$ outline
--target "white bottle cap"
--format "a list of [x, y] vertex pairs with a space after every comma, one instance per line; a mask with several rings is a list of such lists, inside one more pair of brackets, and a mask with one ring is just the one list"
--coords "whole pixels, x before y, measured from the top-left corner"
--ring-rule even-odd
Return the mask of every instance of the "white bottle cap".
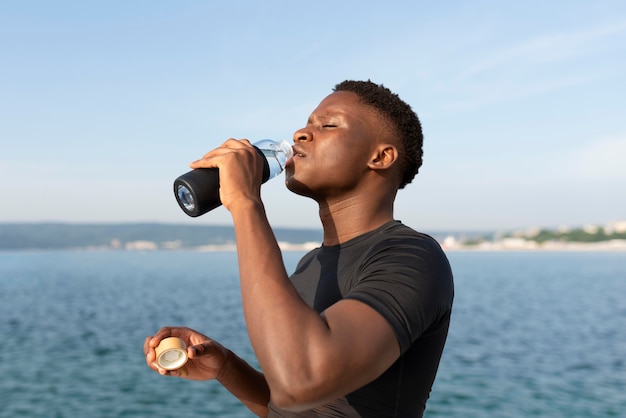
[[159, 345], [155, 348], [156, 354], [156, 360], [159, 367], [168, 370], [175, 370], [181, 368], [188, 361], [186, 346], [182, 339], [175, 337], [170, 337], [161, 341]]

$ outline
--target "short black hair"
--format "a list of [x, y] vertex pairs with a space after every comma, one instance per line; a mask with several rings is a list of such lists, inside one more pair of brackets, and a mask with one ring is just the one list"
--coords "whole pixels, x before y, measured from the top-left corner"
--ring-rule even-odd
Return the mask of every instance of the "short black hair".
[[379, 85], [370, 81], [360, 81], [346, 80], [336, 85], [333, 91], [348, 91], [357, 94], [363, 102], [375, 108], [393, 125], [400, 140], [400, 170], [399, 189], [403, 188], [412, 181], [422, 164], [423, 148], [423, 136], [421, 124], [417, 115], [408, 104], [399, 98], [399, 96], [381, 84]]

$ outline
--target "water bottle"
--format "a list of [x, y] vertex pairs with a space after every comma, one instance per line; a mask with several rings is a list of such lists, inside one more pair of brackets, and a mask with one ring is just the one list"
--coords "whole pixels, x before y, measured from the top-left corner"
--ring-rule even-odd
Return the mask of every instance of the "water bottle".
[[[197, 217], [221, 205], [219, 194], [219, 170], [215, 168], [198, 168], [190, 171], [174, 180], [174, 193], [177, 201], [183, 211], [191, 217]], [[253, 144], [256, 150], [263, 158], [263, 170], [262, 183], [275, 177], [283, 171], [286, 162], [294, 154], [290, 143], [283, 140], [277, 141], [266, 139]]]

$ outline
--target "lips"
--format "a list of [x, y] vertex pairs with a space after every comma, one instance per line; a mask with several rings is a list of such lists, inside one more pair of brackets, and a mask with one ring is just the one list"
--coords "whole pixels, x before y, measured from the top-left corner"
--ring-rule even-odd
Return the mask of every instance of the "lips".
[[302, 149], [300, 146], [296, 145], [293, 146], [294, 157], [299, 157], [301, 158], [306, 156], [306, 154]]

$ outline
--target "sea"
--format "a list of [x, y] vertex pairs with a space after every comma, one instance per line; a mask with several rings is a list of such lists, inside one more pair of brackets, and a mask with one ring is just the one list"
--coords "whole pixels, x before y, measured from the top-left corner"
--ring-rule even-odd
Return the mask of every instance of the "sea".
[[[252, 364], [257, 364], [248, 340], [240, 302], [236, 253], [228, 252], [164, 251], [21, 251], [0, 253], [0, 417], [150, 417], [213, 417], [236, 418], [253, 416], [217, 382], [195, 382], [156, 374], [145, 364], [142, 346], [145, 338], [163, 326], [180, 325], [192, 327], [224, 344]], [[530, 252], [453, 251], [448, 253], [455, 277], [455, 303], [448, 340], [426, 410], [425, 417], [626, 417], [626, 252]], [[283, 257], [288, 271], [293, 271], [302, 252], [284, 252]]]

